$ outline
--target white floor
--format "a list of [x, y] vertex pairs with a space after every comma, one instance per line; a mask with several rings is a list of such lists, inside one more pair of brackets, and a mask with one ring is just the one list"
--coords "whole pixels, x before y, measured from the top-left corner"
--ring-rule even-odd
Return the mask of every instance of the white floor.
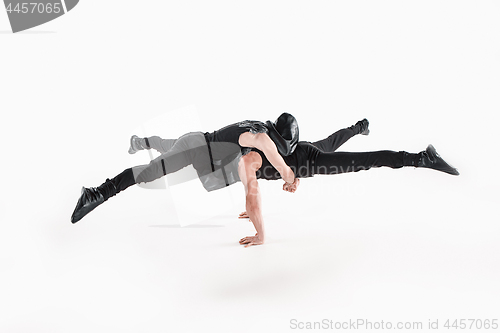
[[[392, 2], [353, 4], [321, 2], [303, 6], [203, 4], [191, 8], [164, 4], [162, 9], [136, 19], [138, 8], [121, 4], [119, 16], [109, 17], [117, 6], [83, 1], [66, 16], [38, 28], [42, 33], [0, 34], [2, 70], [0, 85], [2, 184], [0, 218], [0, 332], [274, 332], [307, 331], [307, 323], [341, 323], [364, 320], [374, 325], [421, 322], [424, 332], [437, 320], [441, 332], [447, 320], [468, 319], [498, 321], [500, 282], [497, 163], [500, 57], [498, 3], [427, 2], [419, 7]], [[388, 149], [416, 152], [433, 143], [442, 156], [461, 171], [459, 178], [427, 169], [377, 169], [356, 173], [304, 179], [295, 195], [281, 191], [281, 182], [261, 181], [267, 234], [266, 245], [247, 248], [238, 245], [238, 239], [255, 233], [251, 224], [236, 217], [245, 207], [240, 183], [220, 195], [240, 194], [223, 203], [212, 193], [191, 196], [192, 211], [181, 210], [172, 196], [174, 189], [155, 190], [132, 187], [109, 200], [74, 226], [69, 220], [82, 186], [96, 186], [131, 165], [127, 142], [133, 131], [159, 116], [195, 104], [198, 118], [188, 122], [164, 124], [165, 131], [156, 135], [175, 137], [190, 129], [210, 131], [242, 119], [274, 119], [285, 110], [298, 117], [302, 140], [318, 140], [367, 116], [372, 134], [353, 138], [340, 150], [353, 151]], [[207, 216], [201, 221], [181, 228], [180, 213]], [[0, 30], [10, 30], [5, 17], [0, 17]], [[217, 208], [215, 213], [201, 209], [207, 202]]]
[[[268, 242], [264, 246], [245, 248], [238, 244], [238, 239], [253, 232], [251, 224], [236, 218], [238, 209], [201, 223], [183, 228], [169, 220], [169, 214], [161, 207], [155, 207], [154, 191], [132, 188], [107, 202], [76, 225], [68, 223], [75, 195], [50, 192], [54, 199], [45, 201], [48, 207], [35, 203], [24, 208], [37, 210], [3, 217], [2, 250], [2, 326], [4, 332], [86, 332], [90, 330], [132, 332], [198, 331], [231, 332], [242, 326], [242, 331], [282, 332], [290, 330], [291, 320], [306, 321], [334, 320], [343, 321], [362, 319], [378, 322], [419, 321], [427, 326], [428, 320], [461, 318], [494, 319], [499, 305], [498, 232], [492, 196], [481, 194], [476, 197], [469, 194], [475, 190], [467, 181], [467, 174], [457, 178], [424, 170], [401, 170], [372, 170], [363, 175], [351, 174], [303, 181], [300, 194], [279, 193], [279, 184], [262, 184], [276, 188], [265, 191]], [[321, 194], [313, 194], [319, 187]]]

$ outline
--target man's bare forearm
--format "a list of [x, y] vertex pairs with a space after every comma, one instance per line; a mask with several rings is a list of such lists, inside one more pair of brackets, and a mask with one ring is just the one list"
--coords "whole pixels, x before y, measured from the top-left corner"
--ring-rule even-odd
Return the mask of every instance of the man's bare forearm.
[[271, 164], [280, 174], [280, 175], [284, 181], [291, 184], [295, 180], [295, 176], [291, 168], [287, 165], [282, 157], [278, 153], [277, 149], [274, 147], [269, 151], [265, 152], [265, 154]]
[[276, 146], [272, 140], [266, 135], [260, 137], [259, 146], [263, 152], [268, 160], [271, 164], [280, 174], [283, 180], [284, 180], [288, 183], [293, 183], [295, 176], [292, 170], [286, 163], [283, 158], [279, 153]]
[[246, 209], [247, 213], [257, 232], [258, 236], [260, 240], [264, 241], [265, 236], [264, 223], [262, 215], [261, 203], [261, 199], [260, 192], [256, 194], [248, 194], [246, 202]]

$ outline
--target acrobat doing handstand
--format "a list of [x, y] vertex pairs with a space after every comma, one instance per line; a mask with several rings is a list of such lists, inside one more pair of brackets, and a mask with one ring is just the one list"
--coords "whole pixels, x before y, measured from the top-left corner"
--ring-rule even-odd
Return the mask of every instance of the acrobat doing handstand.
[[98, 187], [82, 188], [81, 194], [71, 218], [72, 223], [76, 223], [91, 211], [114, 195], [137, 183], [146, 183], [175, 172], [189, 165], [193, 166], [202, 184], [207, 191], [220, 189], [240, 181], [244, 184], [246, 203], [246, 211], [240, 214], [239, 218], [250, 218], [257, 232], [254, 236], [250, 236], [240, 239], [239, 243], [248, 246], [264, 244], [265, 234], [258, 179], [284, 180], [283, 190], [292, 193], [296, 191], [300, 183], [299, 179], [310, 177], [318, 174], [329, 175], [366, 170], [376, 167], [389, 167], [395, 169], [405, 167], [429, 168], [453, 175], [460, 175], [456, 169], [443, 160], [432, 145], [418, 153], [385, 150], [365, 152], [335, 152], [341, 145], [357, 134], [369, 135], [368, 120], [364, 119], [349, 127], [337, 131], [326, 138], [317, 142], [299, 141], [299, 131], [297, 121], [291, 114], [282, 113], [275, 122], [245, 121], [229, 125], [212, 133], [192, 132], [175, 139], [163, 139], [158, 136], [140, 138], [134, 135], [130, 140], [129, 154], [133, 154], [140, 150], [149, 149], [156, 149], [161, 155], [147, 164], [126, 169], [115, 177], [107, 180]]

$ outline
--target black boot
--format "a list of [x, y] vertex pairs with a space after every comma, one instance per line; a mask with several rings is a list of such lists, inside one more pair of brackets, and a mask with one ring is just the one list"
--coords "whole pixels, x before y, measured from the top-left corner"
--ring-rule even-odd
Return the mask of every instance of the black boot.
[[368, 128], [369, 124], [368, 120], [366, 118], [362, 120], [357, 122], [356, 124], [350, 127], [356, 134], [367, 135], [368, 135], [370, 131], [369, 130]]
[[109, 198], [117, 193], [117, 189], [114, 183], [110, 180], [106, 178], [106, 182], [98, 187], [94, 187], [88, 188], [82, 187], [81, 195], [78, 201], [74, 211], [71, 217], [71, 222], [75, 223], [82, 219], [86, 215]]
[[134, 135], [130, 138], [130, 147], [128, 151], [129, 154], [135, 154], [137, 151], [146, 149], [150, 149], [150, 147], [149, 142], [147, 138], [139, 138], [138, 136]]
[[433, 169], [447, 173], [453, 175], [459, 175], [458, 170], [447, 163], [443, 160], [432, 145], [429, 145], [426, 150], [419, 153], [419, 158], [417, 163], [417, 167], [421, 167]]

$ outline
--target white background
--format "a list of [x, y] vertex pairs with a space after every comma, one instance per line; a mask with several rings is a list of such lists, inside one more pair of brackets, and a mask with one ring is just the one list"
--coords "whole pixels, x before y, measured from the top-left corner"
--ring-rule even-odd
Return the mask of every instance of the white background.
[[[0, 11], [1, 208], [0, 213], [0, 332], [289, 332], [291, 318], [302, 322], [327, 320], [418, 321], [438, 320], [441, 328], [446, 319], [500, 319], [498, 195], [498, 141], [500, 70], [500, 2], [492, 1], [167, 1], [146, 2], [82, 0], [72, 11], [58, 19], [20, 34], [11, 34], [6, 12]], [[227, 212], [182, 229], [167, 191], [147, 190], [135, 186], [115, 196], [73, 226], [69, 221], [82, 186], [96, 186], [131, 165], [127, 152], [130, 134], [140, 123], [188, 105], [196, 105], [204, 131], [211, 131], [243, 119], [273, 120], [284, 110], [297, 116], [303, 140], [315, 141], [365, 117], [370, 120], [371, 135], [354, 137], [340, 149], [345, 151], [392, 150], [422, 151], [430, 143], [462, 173], [457, 177], [426, 169], [374, 169], [364, 172], [304, 179], [295, 195], [281, 191], [281, 182], [261, 181], [268, 242], [263, 246], [242, 248], [237, 240], [255, 233], [250, 223], [235, 218], [244, 207], [242, 184], [233, 185], [241, 194]], [[158, 135], [171, 138], [183, 134], [167, 131]]]

